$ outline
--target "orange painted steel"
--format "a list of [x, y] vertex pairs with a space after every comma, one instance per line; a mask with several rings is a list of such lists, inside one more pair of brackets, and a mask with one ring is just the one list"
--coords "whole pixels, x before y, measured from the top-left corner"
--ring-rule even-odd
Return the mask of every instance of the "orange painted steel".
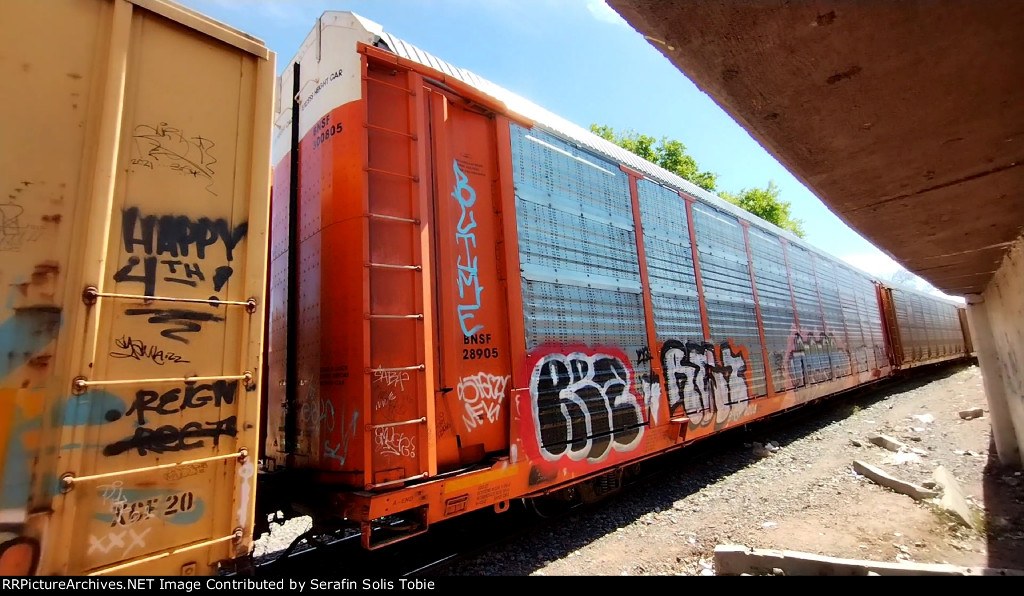
[[[641, 211], [637, 185], [641, 175], [622, 165], [621, 170], [629, 176], [629, 188], [635, 234], [636, 247], [643, 294], [644, 318], [651, 379], [660, 379], [663, 373], [660, 358], [653, 358], [653, 349], [657, 344], [656, 331], [651, 290], [641, 217]], [[660, 421], [654, 420], [648, 420], [652, 425]]]

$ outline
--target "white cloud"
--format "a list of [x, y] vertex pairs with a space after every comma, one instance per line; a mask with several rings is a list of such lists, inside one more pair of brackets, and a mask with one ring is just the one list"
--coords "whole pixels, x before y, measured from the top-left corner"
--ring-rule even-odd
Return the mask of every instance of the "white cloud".
[[618, 13], [608, 6], [605, 0], [587, 0], [587, 8], [593, 17], [601, 21], [614, 24], [625, 24], [624, 20]]

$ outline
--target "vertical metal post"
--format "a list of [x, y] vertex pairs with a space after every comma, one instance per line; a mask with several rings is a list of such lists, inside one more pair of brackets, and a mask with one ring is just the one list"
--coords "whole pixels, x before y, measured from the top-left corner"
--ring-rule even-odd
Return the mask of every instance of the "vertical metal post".
[[297, 362], [299, 317], [298, 292], [298, 230], [299, 208], [299, 119], [300, 64], [296, 61], [293, 66], [293, 78], [289, 196], [288, 219], [288, 264], [286, 350], [286, 387], [285, 440], [284, 451], [289, 454], [294, 452], [297, 447], [298, 430], [297, 423], [298, 369]]

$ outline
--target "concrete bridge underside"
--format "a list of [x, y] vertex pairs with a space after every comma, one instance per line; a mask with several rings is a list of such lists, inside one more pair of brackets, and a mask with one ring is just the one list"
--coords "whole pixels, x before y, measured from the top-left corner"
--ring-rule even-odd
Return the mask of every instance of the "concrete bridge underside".
[[967, 297], [969, 321], [983, 376], [1000, 461], [1021, 467], [1024, 437], [1024, 123], [1024, 3], [1017, 0], [786, 1], [608, 0], [609, 4], [730, 115], [851, 227], [913, 272], [947, 293]]

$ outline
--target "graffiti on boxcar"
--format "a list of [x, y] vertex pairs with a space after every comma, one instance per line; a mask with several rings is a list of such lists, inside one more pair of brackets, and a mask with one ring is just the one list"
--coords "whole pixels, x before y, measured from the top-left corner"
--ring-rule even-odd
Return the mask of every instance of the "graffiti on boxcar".
[[791, 336], [786, 363], [786, 369], [794, 387], [798, 388], [808, 385], [832, 380], [834, 376], [832, 363], [833, 359], [840, 360], [836, 357], [840, 349], [831, 333], [809, 333], [805, 335], [795, 331]]
[[399, 391], [404, 391], [404, 383], [410, 379], [408, 371], [400, 371], [388, 370], [380, 367], [373, 370], [374, 374], [374, 382], [381, 383], [390, 388], [395, 388]]
[[176, 466], [164, 473], [164, 479], [170, 482], [202, 474], [207, 471], [207, 463], [201, 461], [200, 463], [188, 464]]
[[[125, 413], [125, 418], [135, 414], [137, 425], [132, 436], [108, 445], [103, 450], [104, 455], [113, 456], [135, 449], [142, 457], [151, 452], [155, 454], [196, 449], [204, 446], [206, 437], [212, 439], [214, 446], [218, 445], [221, 436], [235, 437], [237, 433], [236, 417], [232, 416], [216, 421], [190, 421], [179, 427], [172, 424], [155, 427], [146, 426], [148, 415], [163, 416], [212, 405], [218, 411], [222, 404], [232, 404], [238, 398], [238, 381], [217, 380], [211, 383], [184, 382], [184, 387], [175, 387], [165, 391], [142, 389], [137, 391], [131, 405]], [[122, 414], [117, 410], [109, 410], [108, 419], [118, 419]]]
[[645, 407], [650, 413], [651, 420], [657, 420], [659, 415], [662, 391], [659, 378], [651, 372], [636, 372], [636, 386]]
[[476, 191], [469, 185], [468, 176], [463, 173], [459, 167], [457, 160], [453, 160], [453, 170], [457, 181], [451, 196], [460, 204], [461, 212], [455, 235], [456, 245], [462, 244], [465, 252], [457, 257], [457, 278], [460, 302], [457, 308], [461, 326], [464, 336], [471, 336], [481, 331], [485, 327], [480, 323], [469, 329], [466, 322], [472, 320], [482, 304], [481, 297], [483, 289], [478, 273], [478, 261], [475, 253], [476, 237], [473, 231], [477, 226], [472, 208], [476, 201]]
[[851, 355], [853, 362], [854, 370], [858, 372], [863, 372], [869, 370], [869, 351], [867, 345], [861, 345], [851, 350]]
[[881, 366], [888, 363], [888, 357], [883, 346], [876, 344], [873, 347], [875, 359], [877, 366]]
[[188, 344], [188, 339], [178, 334], [199, 332], [202, 328], [201, 322], [222, 322], [225, 318], [208, 312], [202, 312], [185, 309], [133, 308], [125, 309], [125, 314], [131, 316], [148, 316], [148, 323], [166, 327], [160, 331], [161, 336]]
[[0, 390], [0, 413], [4, 422], [0, 430], [0, 437], [6, 436], [5, 445], [0, 444], [4, 457], [0, 465], [0, 575], [25, 575], [34, 571], [38, 558], [38, 541], [24, 534], [33, 476], [32, 467], [40, 450], [41, 433], [43, 417], [42, 396], [37, 394], [27, 396], [15, 389]]
[[[141, 283], [145, 296], [155, 296], [158, 281], [196, 288], [209, 284], [213, 292], [220, 292], [235, 271], [231, 266], [236, 248], [249, 231], [247, 221], [232, 227], [226, 219], [193, 218], [183, 215], [142, 215], [138, 206], [123, 209], [121, 232], [123, 248], [129, 255], [127, 262], [114, 273], [113, 280], [123, 283]], [[164, 337], [185, 343], [189, 340], [180, 334], [199, 332], [204, 322], [220, 322], [225, 319], [209, 311], [184, 308], [128, 308], [125, 313], [134, 316], [148, 316], [149, 323], [166, 327], [161, 333]], [[219, 245], [223, 248], [223, 261], [213, 255], [209, 248]], [[212, 272], [208, 280], [204, 269]], [[219, 300], [215, 294], [209, 300]], [[207, 262], [208, 256], [216, 261]]]
[[387, 392], [376, 395], [374, 401], [374, 411], [378, 411], [387, 408], [394, 408], [397, 404], [397, 396], [392, 390]]
[[567, 455], [573, 461], [586, 460], [592, 462], [602, 461], [614, 450], [620, 452], [631, 451], [639, 445], [642, 438], [645, 420], [641, 402], [633, 392], [631, 371], [622, 358], [602, 353], [573, 352], [569, 354], [554, 353], [543, 356], [533, 368], [530, 384], [535, 431], [541, 454], [546, 460], [555, 461]]
[[166, 351], [155, 345], [147, 344], [141, 340], [125, 334], [114, 340], [115, 350], [108, 353], [111, 357], [120, 359], [129, 358], [139, 361], [150, 361], [161, 366], [167, 363], [190, 363], [180, 355], [170, 351]]
[[170, 489], [157, 489], [125, 486], [124, 481], [116, 480], [106, 484], [98, 485], [96, 489], [100, 504], [100, 510], [93, 514], [93, 519], [112, 529], [122, 529], [133, 526], [138, 526], [150, 520], [154, 520], [175, 525], [190, 525], [200, 520], [205, 512], [205, 501], [192, 490], [174, 488]]
[[412, 458], [416, 457], [415, 437], [406, 435], [398, 430], [394, 427], [381, 427], [374, 429], [374, 442], [380, 454], [384, 455], [403, 456]]
[[165, 121], [155, 125], [137, 125], [134, 131], [134, 156], [131, 160], [131, 164], [152, 170], [159, 168], [166, 169], [205, 182], [205, 190], [216, 196], [212, 189], [215, 172], [213, 167], [217, 162], [211, 151], [217, 144], [201, 135], [187, 136], [181, 129], [170, 126]]
[[105, 525], [107, 531], [90, 533], [88, 538], [89, 546], [87, 553], [91, 555], [105, 555], [113, 552], [123, 559], [137, 550], [144, 552], [147, 547], [146, 538], [153, 529], [153, 523], [165, 523], [175, 525], [191, 525], [204, 517], [205, 504], [202, 498], [190, 490], [174, 489], [157, 489], [126, 486], [123, 481], [116, 480], [96, 487], [100, 508], [92, 518]]
[[[342, 421], [340, 440], [332, 443], [329, 438], [324, 441], [324, 458], [337, 461], [339, 466], [344, 465], [348, 455], [350, 443], [356, 432], [359, 410], [354, 410], [350, 416], [346, 416], [346, 411], [343, 406], [340, 417]], [[329, 430], [333, 431], [333, 427]]]
[[463, 402], [465, 410], [463, 419], [468, 429], [472, 430], [484, 423], [485, 417], [487, 422], [493, 423], [500, 417], [502, 404], [505, 398], [510, 376], [496, 376], [481, 372], [475, 375], [462, 378], [457, 387], [457, 393], [459, 400]]
[[[24, 199], [20, 194], [35, 183], [31, 181], [21, 181], [7, 196], [7, 201], [0, 204], [0, 252], [11, 251], [19, 251], [27, 244], [34, 243], [39, 240], [45, 230], [45, 226], [27, 222], [23, 220], [24, 208], [18, 201]], [[59, 223], [60, 215], [45, 216], [41, 219], [45, 223]]]
[[[54, 490], [49, 478], [39, 478], [35, 466], [41, 451], [55, 446], [46, 444], [43, 433], [46, 399], [45, 382], [51, 374], [52, 352], [62, 321], [62, 310], [55, 302], [59, 272], [59, 265], [51, 260], [36, 264], [27, 280], [13, 273], [9, 279], [10, 289], [5, 306], [10, 315], [0, 323], [0, 374], [5, 389], [0, 389], [0, 527], [0, 575], [21, 575], [31, 573], [37, 564], [39, 556], [39, 537], [31, 535], [25, 526], [33, 483], [40, 481], [44, 491]], [[53, 416], [59, 419], [59, 410], [53, 410]], [[13, 232], [8, 220], [8, 232]]]
[[119, 548], [119, 558], [125, 558], [134, 550], [138, 548], [144, 551], [146, 544], [143, 538], [152, 530], [151, 526], [144, 529], [129, 528], [119, 531], [112, 531], [107, 534], [98, 537], [92, 534], [88, 536], [89, 543], [88, 554], [107, 554], [114, 550]]
[[323, 428], [330, 432], [334, 430], [336, 426], [336, 412], [333, 403], [328, 399], [318, 398], [318, 394], [314, 383], [309, 383], [305, 398], [299, 407], [299, 414], [300, 420], [305, 428], [314, 427]]
[[688, 416], [692, 425], [720, 424], [739, 419], [746, 411], [751, 396], [747, 353], [745, 348], [733, 345], [731, 341], [726, 341], [717, 346], [709, 342], [668, 340], [662, 346], [662, 357], [666, 385], [665, 389], [670, 410], [674, 412], [681, 408]]
[[241, 480], [239, 489], [240, 493], [239, 498], [239, 505], [237, 511], [238, 527], [247, 527], [248, 511], [252, 486], [251, 481], [255, 473], [255, 466], [251, 457], [240, 466], [239, 465], [237, 474]]
[[[657, 420], [661, 397], [661, 390], [660, 379], [652, 371], [650, 365], [653, 360], [653, 356], [648, 346], [644, 346], [636, 350], [636, 368], [635, 373], [636, 387], [640, 394], [645, 408], [649, 411], [652, 420]], [[648, 365], [646, 371], [640, 370], [644, 365]]]

